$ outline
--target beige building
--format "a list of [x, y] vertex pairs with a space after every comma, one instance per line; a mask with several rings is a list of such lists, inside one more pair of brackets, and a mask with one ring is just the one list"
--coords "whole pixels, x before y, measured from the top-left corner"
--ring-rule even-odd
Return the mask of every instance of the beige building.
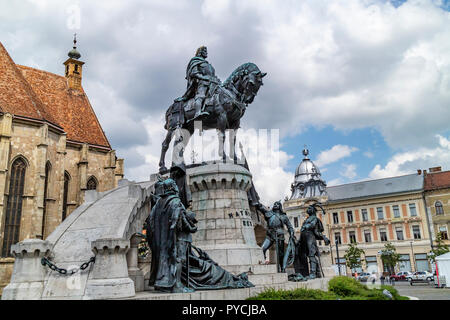
[[[424, 194], [428, 213], [431, 218], [430, 228], [431, 230], [433, 240], [437, 239], [435, 234], [439, 233], [447, 246], [450, 246], [450, 243], [448, 231], [450, 227], [450, 171], [442, 171], [440, 166], [434, 168], [430, 168], [428, 173], [424, 169]], [[434, 244], [436, 244], [434, 240]]]
[[[359, 248], [364, 249], [365, 261], [360, 271], [381, 273], [388, 271], [382, 262], [380, 252], [388, 241], [392, 243], [401, 257], [395, 271], [420, 271], [431, 270], [427, 255], [431, 250], [429, 233], [425, 208], [422, 195], [423, 189], [423, 177], [420, 173], [389, 178], [365, 181], [330, 187], [327, 188], [328, 197], [327, 212], [327, 224], [328, 234], [333, 243], [338, 242], [341, 262], [345, 262], [342, 258], [351, 242], [356, 242]], [[333, 261], [337, 264], [336, 246], [332, 246]]]
[[65, 75], [63, 76], [15, 64], [0, 42], [0, 252], [0, 290], [9, 282], [14, 260], [10, 255], [10, 245], [28, 238], [45, 238], [83, 201], [86, 190], [104, 191], [116, 187], [118, 180], [123, 177], [123, 160], [117, 158], [108, 141], [81, 85], [83, 63], [75, 46], [69, 53], [69, 58], [65, 62]]
[[[344, 255], [350, 243], [354, 240], [365, 253], [362, 269], [357, 271], [375, 272], [380, 274], [386, 270], [382, 262], [380, 252], [384, 247], [386, 243], [391, 242], [401, 256], [401, 260], [397, 266], [395, 271], [431, 270], [427, 257], [431, 249], [430, 242], [430, 234], [423, 197], [424, 178], [421, 173], [383, 179], [372, 180], [329, 187], [325, 183], [321, 176], [320, 171], [308, 157], [308, 151], [304, 150], [304, 158], [297, 168], [290, 198], [284, 201], [284, 209], [289, 217], [298, 237], [302, 223], [306, 218], [306, 209], [311, 202], [320, 201], [326, 211], [326, 216], [318, 212], [318, 216], [323, 222], [326, 234], [332, 243], [328, 247], [319, 241], [323, 264], [338, 265], [335, 242], [338, 241], [339, 259], [341, 264], [345, 263]], [[349, 275], [352, 271], [344, 268]]]

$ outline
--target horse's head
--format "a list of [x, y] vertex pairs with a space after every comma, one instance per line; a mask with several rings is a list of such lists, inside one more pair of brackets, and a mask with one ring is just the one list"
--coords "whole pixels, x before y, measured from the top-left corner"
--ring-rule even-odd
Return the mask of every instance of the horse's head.
[[258, 70], [259, 71], [254, 71], [249, 73], [243, 80], [243, 86], [244, 90], [243, 93], [243, 97], [244, 97], [242, 101], [247, 104], [248, 104], [252, 103], [260, 88], [263, 84], [262, 78], [267, 74], [262, 72]]
[[236, 69], [231, 75], [224, 83], [225, 87], [232, 86], [239, 92], [240, 97], [240, 101], [246, 104], [252, 103], [260, 88], [263, 84], [262, 78], [266, 75], [266, 73], [262, 73], [256, 65], [252, 63], [245, 63]]

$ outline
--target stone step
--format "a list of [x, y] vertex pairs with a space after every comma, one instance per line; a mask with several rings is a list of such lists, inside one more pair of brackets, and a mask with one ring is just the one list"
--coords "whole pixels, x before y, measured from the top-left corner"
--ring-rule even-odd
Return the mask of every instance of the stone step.
[[248, 272], [249, 276], [251, 274], [268, 274], [277, 273], [277, 268], [276, 264], [270, 264], [266, 265], [263, 264], [259, 265], [230, 265], [222, 267], [224, 268], [228, 271], [236, 275], [237, 275], [244, 272]]
[[329, 278], [323, 278], [321, 279], [316, 279], [303, 282], [288, 282], [270, 285], [257, 285], [251, 288], [215, 290], [204, 290], [191, 293], [179, 293], [171, 294], [158, 292], [153, 289], [149, 290], [150, 291], [138, 292], [134, 297], [124, 298], [127, 300], [243, 300], [249, 297], [253, 297], [269, 288], [289, 290], [301, 288], [328, 290], [328, 284]]
[[248, 277], [250, 282], [252, 282], [255, 286], [266, 285], [270, 285], [284, 283], [288, 282], [288, 275], [285, 273], [271, 273], [269, 274], [259, 274], [249, 275]]

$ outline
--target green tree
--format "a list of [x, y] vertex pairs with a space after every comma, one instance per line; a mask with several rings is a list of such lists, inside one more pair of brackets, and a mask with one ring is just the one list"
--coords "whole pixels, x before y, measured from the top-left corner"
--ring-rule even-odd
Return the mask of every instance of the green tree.
[[430, 251], [430, 257], [433, 262], [437, 256], [444, 254], [450, 251], [449, 247], [445, 244], [442, 238], [442, 234], [439, 232], [437, 233], [436, 234], [436, 245], [432, 246], [434, 247], [433, 250]]
[[361, 266], [361, 256], [364, 255], [364, 251], [362, 249], [358, 248], [356, 243], [352, 242], [349, 246], [349, 248], [346, 252], [344, 256], [346, 260], [346, 264], [348, 268], [349, 268], [354, 272], [356, 268], [360, 268]]
[[400, 258], [400, 254], [398, 254], [394, 245], [390, 242], [389, 242], [387, 243], [386, 243], [383, 250], [381, 250], [381, 258], [383, 262], [384, 265], [388, 267], [390, 273], [393, 274], [395, 265], [397, 264]]

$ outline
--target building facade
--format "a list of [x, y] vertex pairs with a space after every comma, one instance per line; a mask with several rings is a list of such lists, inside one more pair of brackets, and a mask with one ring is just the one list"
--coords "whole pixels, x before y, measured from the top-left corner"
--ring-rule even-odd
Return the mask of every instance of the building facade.
[[[327, 212], [327, 224], [328, 234], [332, 243], [338, 243], [340, 254], [340, 263], [345, 263], [344, 255], [350, 243], [356, 242], [359, 248], [364, 250], [362, 269], [353, 271], [359, 272], [380, 273], [388, 272], [388, 267], [383, 265], [380, 253], [388, 242], [392, 243], [400, 255], [400, 260], [395, 271], [420, 271], [431, 270], [427, 254], [431, 251], [430, 240], [430, 235], [427, 222], [427, 217], [422, 195], [423, 191], [423, 176], [419, 174], [414, 174], [389, 178], [365, 181], [335, 186], [327, 188], [328, 197]], [[337, 265], [336, 245], [332, 245], [332, 261]]]
[[9, 282], [14, 260], [10, 254], [10, 245], [28, 238], [39, 238], [44, 239], [78, 206], [83, 202], [86, 190], [106, 191], [117, 186], [117, 182], [123, 177], [123, 159], [117, 159], [81, 85], [83, 62], [79, 60], [80, 56], [75, 46], [69, 53], [69, 58], [64, 62], [66, 75], [62, 76], [44, 71], [15, 64], [0, 42], [0, 253], [0, 290]]
[[444, 244], [450, 246], [449, 234], [450, 222], [450, 171], [442, 171], [440, 167], [433, 167], [435, 168], [430, 168], [428, 173], [424, 169], [424, 195], [427, 211], [430, 217], [430, 227], [433, 243], [434, 246], [436, 243], [436, 235], [439, 233]]

